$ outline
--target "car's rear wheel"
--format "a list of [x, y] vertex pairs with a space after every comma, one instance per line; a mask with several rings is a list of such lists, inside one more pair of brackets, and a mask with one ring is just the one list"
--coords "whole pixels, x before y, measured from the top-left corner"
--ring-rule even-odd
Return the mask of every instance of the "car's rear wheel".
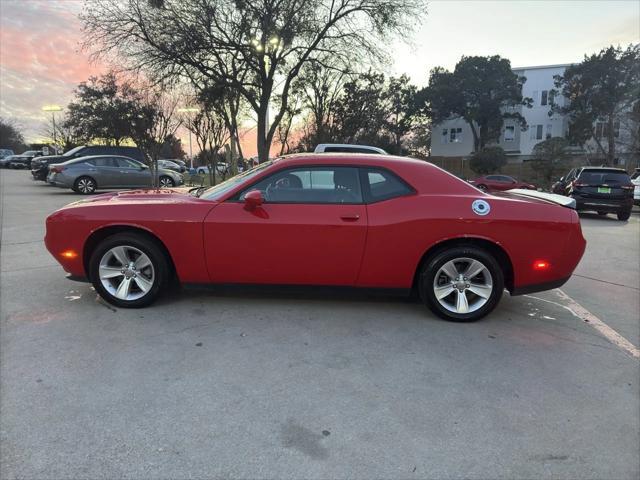
[[77, 179], [74, 183], [73, 189], [76, 193], [85, 194], [91, 194], [95, 192], [97, 188], [97, 184], [95, 180], [88, 176], [82, 176]]
[[90, 278], [95, 289], [105, 300], [114, 305], [127, 308], [137, 308], [146, 306], [154, 302], [167, 283], [169, 271], [168, 261], [159, 245], [154, 241], [144, 236], [131, 233], [123, 233], [111, 236], [102, 241], [94, 251], [90, 259]]
[[478, 320], [492, 311], [496, 306], [501, 298], [504, 287], [504, 275], [495, 258], [486, 250], [473, 246], [457, 246], [437, 253], [428, 259], [423, 266], [421, 272], [419, 286], [420, 293], [423, 300], [434, 313], [447, 320], [461, 322], [469, 322]]
[[622, 211], [618, 211], [617, 213], [617, 216], [618, 220], [622, 221], [626, 221], [630, 218], [631, 212], [631, 210], [626, 210]]
[[171, 177], [165, 176], [161, 176], [159, 180], [159, 184], [160, 188], [171, 188], [175, 186], [175, 183]]

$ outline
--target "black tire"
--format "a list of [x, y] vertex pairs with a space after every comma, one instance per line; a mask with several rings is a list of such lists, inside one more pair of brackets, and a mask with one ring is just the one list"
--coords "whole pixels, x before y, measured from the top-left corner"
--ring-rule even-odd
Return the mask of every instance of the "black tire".
[[618, 211], [617, 213], [617, 216], [618, 220], [622, 221], [626, 221], [630, 218], [631, 212], [631, 210], [626, 210], [622, 211]]
[[[487, 250], [474, 246], [457, 246], [437, 252], [427, 259], [421, 269], [418, 288], [421, 298], [433, 313], [446, 320], [458, 322], [472, 322], [480, 319], [492, 311], [500, 301], [504, 288], [504, 274], [496, 259]], [[437, 300], [434, 290], [434, 284], [435, 276], [443, 265], [452, 260], [462, 258], [473, 259], [482, 263], [490, 273], [492, 285], [490, 294], [486, 302], [476, 310], [469, 313], [459, 313], [448, 310]], [[453, 295], [457, 295], [454, 289]]]
[[478, 184], [478, 189], [479, 189], [484, 192], [487, 192], [488, 191], [488, 187], [485, 185], [484, 184], [480, 184], [479, 186]]
[[79, 177], [74, 183], [73, 191], [80, 194], [87, 195], [95, 193], [97, 186], [97, 182], [92, 177], [86, 176]]
[[[97, 246], [90, 256], [89, 265], [89, 277], [94, 287], [101, 297], [109, 303], [116, 306], [126, 308], [139, 308], [147, 306], [154, 302], [168, 283], [170, 269], [168, 260], [161, 246], [154, 240], [146, 236], [134, 233], [119, 233], [106, 238]], [[152, 285], [148, 292], [140, 298], [128, 300], [118, 298], [105, 288], [99, 276], [100, 261], [108, 251], [119, 246], [133, 247], [144, 253], [150, 259], [154, 274]]]
[[175, 182], [171, 177], [164, 175], [166, 176], [161, 176], [159, 179], [159, 186], [162, 188], [170, 188], [175, 187]]
[[607, 214], [607, 212], [599, 211], [596, 213], [600, 216], [606, 216]]

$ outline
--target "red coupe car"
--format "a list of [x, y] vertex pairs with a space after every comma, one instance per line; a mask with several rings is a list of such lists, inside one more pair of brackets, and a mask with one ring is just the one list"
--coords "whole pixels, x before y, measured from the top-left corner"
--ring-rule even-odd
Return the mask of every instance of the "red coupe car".
[[543, 198], [533, 198], [521, 193], [497, 197], [485, 193], [430, 163], [386, 155], [342, 154], [300, 154], [269, 161], [209, 189], [136, 190], [97, 195], [66, 206], [47, 217], [45, 246], [74, 280], [89, 280], [104, 299], [119, 307], [143, 307], [155, 301], [172, 278], [183, 284], [255, 284], [357, 287], [409, 293], [415, 289], [436, 315], [461, 322], [479, 319], [494, 309], [506, 287], [513, 295], [555, 288], [567, 281], [580, 260], [586, 245], [576, 211], [544, 198], [554, 195], [531, 192]]
[[512, 189], [530, 189], [535, 190], [536, 186], [525, 182], [521, 182], [514, 178], [506, 175], [494, 174], [496, 175], [488, 175], [477, 178], [469, 182], [484, 191], [490, 191], [495, 190], [500, 191], [504, 191]]

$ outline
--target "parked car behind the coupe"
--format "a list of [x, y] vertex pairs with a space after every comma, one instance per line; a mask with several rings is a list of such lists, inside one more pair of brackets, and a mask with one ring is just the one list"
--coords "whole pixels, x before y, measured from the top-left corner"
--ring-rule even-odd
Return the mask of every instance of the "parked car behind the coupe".
[[[77, 193], [86, 194], [94, 193], [97, 189], [112, 188], [150, 188], [152, 176], [147, 165], [132, 159], [120, 156], [89, 156], [70, 160], [60, 164], [53, 164], [49, 166], [50, 172], [47, 179], [49, 183], [61, 188], [70, 188]], [[165, 169], [158, 169], [160, 187], [172, 187], [182, 185], [183, 181], [181, 174]]]
[[15, 154], [16, 153], [12, 150], [10, 149], [6, 149], [2, 148], [4, 149], [0, 149], [0, 160], [4, 159], [4, 158]]
[[628, 173], [623, 169], [607, 167], [580, 167], [571, 170], [567, 175], [559, 179], [552, 187], [553, 192], [571, 197], [576, 200], [576, 209], [580, 211], [596, 211], [600, 216], [609, 213], [616, 213], [619, 220], [626, 221], [630, 216], [634, 198], [634, 186]]
[[173, 160], [164, 159], [160, 159], [159, 161], [158, 159], [158, 167], [164, 169], [166, 169], [174, 171], [178, 173], [182, 173], [186, 171], [186, 168], [180, 165]]
[[80, 146], [68, 151], [62, 155], [56, 155], [44, 156], [36, 158], [31, 162], [31, 171], [34, 180], [46, 181], [49, 171], [48, 166], [54, 163], [62, 163], [74, 158], [99, 155], [112, 155], [128, 157], [143, 163], [145, 162], [145, 157], [141, 150], [135, 147], [123, 146], [114, 146], [93, 145], [89, 146]]
[[0, 158], [0, 168], [8, 168], [9, 166], [9, 164], [16, 155], [10, 155]]
[[7, 167], [11, 168], [20, 169], [26, 169], [31, 168], [32, 159], [36, 157], [42, 156], [42, 151], [34, 150], [30, 150], [22, 153], [18, 155], [13, 155], [10, 161], [8, 162]]
[[387, 155], [386, 151], [380, 148], [368, 145], [346, 144], [318, 144], [314, 150], [314, 153], [353, 153], [376, 154]]
[[640, 168], [636, 168], [634, 172], [632, 173], [631, 177], [631, 181], [634, 185], [634, 204], [636, 205], [640, 205]]
[[535, 190], [536, 186], [526, 182], [521, 182], [511, 176], [495, 174], [496, 175], [486, 175], [469, 181], [471, 184], [484, 191], [504, 191], [512, 189], [531, 189]]

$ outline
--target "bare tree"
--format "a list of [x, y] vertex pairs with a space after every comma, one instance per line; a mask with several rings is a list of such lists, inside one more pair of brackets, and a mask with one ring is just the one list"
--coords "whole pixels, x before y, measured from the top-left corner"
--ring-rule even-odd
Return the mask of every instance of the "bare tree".
[[131, 117], [131, 137], [139, 148], [149, 156], [152, 178], [152, 186], [159, 187], [159, 181], [157, 161], [163, 146], [167, 139], [175, 134], [183, 122], [177, 114], [179, 102], [178, 98], [167, 94], [160, 90], [149, 88], [141, 88], [134, 112]]
[[[201, 84], [209, 83], [238, 92], [255, 112], [257, 119], [257, 150], [261, 161], [267, 159], [274, 135], [288, 108], [292, 86], [305, 64], [321, 56], [338, 59], [358, 53], [362, 60], [383, 56], [381, 46], [388, 43], [383, 37], [396, 33], [405, 35], [417, 18], [424, 17], [424, 0], [260, 0], [248, 1], [226, 0], [128, 0], [119, 3], [111, 0], [87, 0], [85, 12], [82, 16], [85, 25], [86, 45], [96, 56], [103, 58], [111, 54], [126, 59], [129, 68], [150, 72], [152, 77], [161, 79], [187, 77]], [[267, 118], [270, 103], [277, 99], [279, 105], [271, 122]]]
[[201, 110], [184, 121], [186, 128], [192, 132], [203, 157], [204, 157], [209, 168], [209, 173], [211, 185], [215, 185], [216, 181], [215, 176], [217, 168], [217, 156], [218, 152], [232, 137], [225, 120], [213, 109], [208, 104], [203, 104]]

